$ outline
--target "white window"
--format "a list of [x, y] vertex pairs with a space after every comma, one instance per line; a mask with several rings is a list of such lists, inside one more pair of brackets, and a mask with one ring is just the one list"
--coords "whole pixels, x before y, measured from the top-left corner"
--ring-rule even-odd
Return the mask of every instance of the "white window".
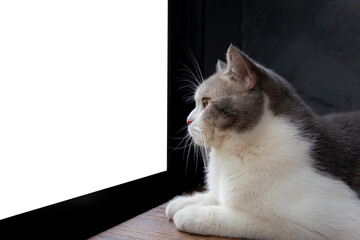
[[166, 170], [167, 46], [167, 1], [136, 0], [132, 1], [99, 0], [25, 1], [27, 0], [0, 1], [0, 206], [0, 219], [62, 201]]

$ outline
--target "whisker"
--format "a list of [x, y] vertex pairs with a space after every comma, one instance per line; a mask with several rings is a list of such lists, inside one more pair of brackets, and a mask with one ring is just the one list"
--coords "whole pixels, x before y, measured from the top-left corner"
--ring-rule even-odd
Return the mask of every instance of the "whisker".
[[194, 145], [194, 151], [195, 159], [194, 157], [195, 161], [195, 173], [197, 172], [198, 166], [198, 155], [199, 147], [195, 142]]
[[190, 98], [193, 99], [194, 94], [196, 90], [197, 86], [194, 82], [187, 78], [181, 77], [177, 78], [179, 81], [184, 83], [184, 85], [179, 87], [180, 90], [185, 92], [183, 99], [185, 100], [185, 104], [186, 103], [190, 102], [186, 99]]
[[[202, 159], [204, 169], [206, 170], [207, 166], [209, 148], [207, 146], [204, 135], [200, 129], [194, 128], [194, 134], [196, 134], [200, 142], [197, 144], [192, 136], [187, 132], [184, 137], [180, 138], [173, 138], [176, 139], [181, 139], [181, 140], [175, 148], [171, 147], [172, 151], [179, 150], [183, 150], [183, 159], [185, 162], [185, 175], [187, 174], [189, 167], [190, 156], [192, 155], [192, 157], [194, 161], [195, 167], [194, 171], [197, 172], [199, 168], [199, 161], [201, 161]], [[178, 132], [178, 133], [187, 129], [188, 129], [188, 126], [183, 126]]]
[[188, 129], [188, 126], [185, 126], [181, 127], [179, 131], [176, 133], [178, 134], [183, 131]]
[[178, 74], [180, 75], [176, 78], [179, 79], [181, 77], [186, 78], [194, 81], [192, 81], [196, 87], [197, 86], [200, 84], [198, 79], [192, 72], [188, 72], [190, 71], [186, 69], [181, 69], [178, 71], [184, 71]]
[[188, 93], [193, 95], [193, 88], [191, 86], [185, 85], [183, 86], [182, 86], [178, 89], [183, 90], [189, 90], [192, 92]]
[[178, 82], [187, 84], [188, 86], [192, 86], [194, 91], [196, 90], [194, 89], [196, 89], [198, 85], [192, 81], [191, 80], [191, 79], [184, 77], [179, 77], [177, 78]]
[[192, 141], [191, 137], [187, 138], [191, 141], [190, 146], [188, 149], [186, 161], [185, 171], [185, 175], [187, 172], [188, 164], [190, 152], [191, 150], [192, 145], [193, 147], [193, 139]]
[[194, 66], [195, 70], [196, 71], [199, 78], [200, 78], [201, 82], [203, 82], [204, 78], [203, 80], [203, 75], [202, 75], [200, 67], [197, 60], [196, 59], [195, 55], [193, 53], [190, 49], [191, 48], [186, 47], [187, 53]]
[[[185, 137], [168, 137], [169, 139], [180, 140], [184, 138]], [[180, 131], [179, 130], [179, 132], [180, 132]]]
[[185, 143], [187, 144], [183, 144], [185, 145], [181, 147], [180, 146], [185, 140], [186, 142], [186, 137], [184, 137], [181, 141], [177, 146], [178, 147], [173, 148], [175, 147], [168, 147], [174, 150], [173, 151], [182, 149], [186, 149], [187, 147], [191, 146], [191, 142], [190, 144]]
[[177, 148], [169, 147], [170, 148], [174, 150], [174, 151], [177, 150], [185, 149], [190, 146], [191, 146], [191, 143], [188, 144], [181, 147], [175, 147]]
[[193, 95], [186, 95], [188, 96], [184, 96], [183, 99], [186, 104], [190, 104], [190, 103], [194, 102]]
[[203, 146], [202, 150], [203, 160], [204, 167], [206, 170], [207, 166], [208, 158], [208, 154], [209, 148], [207, 146], [205, 139], [205, 138], [202, 134], [202, 141], [204, 146]]
[[201, 83], [200, 79], [198, 79], [198, 78], [191, 70], [188, 66], [181, 62], [178, 63], [180, 64], [186, 69], [182, 69], [182, 71], [186, 71], [184, 72], [190, 74], [190, 75], [193, 79], [193, 81], [194, 79], [199, 86]]

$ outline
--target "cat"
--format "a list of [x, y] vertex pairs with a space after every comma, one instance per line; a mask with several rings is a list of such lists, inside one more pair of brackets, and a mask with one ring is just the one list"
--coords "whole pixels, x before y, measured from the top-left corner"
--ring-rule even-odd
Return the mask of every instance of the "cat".
[[172, 219], [179, 230], [195, 234], [254, 239], [319, 239], [360, 240], [360, 112], [356, 112], [321, 116], [317, 115], [304, 103], [290, 83], [272, 71], [257, 63], [231, 44], [226, 53], [226, 63], [219, 61], [215, 73], [198, 86], [194, 95], [196, 106], [187, 119], [189, 133], [196, 144], [210, 149], [206, 176], [207, 190], [188, 196], [179, 196], [170, 201], [166, 209], [167, 218]]

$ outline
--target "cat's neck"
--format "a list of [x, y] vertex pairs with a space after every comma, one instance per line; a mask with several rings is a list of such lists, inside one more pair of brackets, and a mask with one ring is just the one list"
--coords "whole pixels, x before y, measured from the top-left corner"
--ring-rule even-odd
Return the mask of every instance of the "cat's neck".
[[[213, 148], [210, 157], [210, 161], [215, 161], [226, 165], [244, 167], [251, 166], [252, 171], [257, 172], [261, 170], [267, 171], [272, 168], [276, 169], [280, 166], [295, 166], [288, 169], [299, 169], [300, 166], [308, 167], [310, 159], [309, 154], [313, 146], [313, 142], [303, 137], [299, 128], [287, 118], [274, 116], [269, 110], [269, 115], [264, 115], [257, 127], [247, 134], [227, 136], [224, 140], [221, 146], [217, 148]], [[235, 160], [236, 164], [233, 164]], [[285, 174], [283, 171], [281, 174]]]
[[312, 118], [317, 116], [312, 110], [299, 96], [297, 92], [290, 83], [280, 76], [271, 70], [266, 68], [262, 67], [261, 72], [257, 73], [261, 79], [261, 88], [269, 98], [271, 103], [270, 102], [269, 108], [275, 116], [284, 116], [292, 118], [303, 119], [308, 118]]

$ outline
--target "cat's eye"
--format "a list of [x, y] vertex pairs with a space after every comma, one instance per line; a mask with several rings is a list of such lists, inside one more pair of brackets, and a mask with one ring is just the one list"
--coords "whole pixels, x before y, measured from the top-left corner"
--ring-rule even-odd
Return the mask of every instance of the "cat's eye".
[[210, 102], [210, 98], [203, 98], [202, 101], [203, 107], [206, 108]]

